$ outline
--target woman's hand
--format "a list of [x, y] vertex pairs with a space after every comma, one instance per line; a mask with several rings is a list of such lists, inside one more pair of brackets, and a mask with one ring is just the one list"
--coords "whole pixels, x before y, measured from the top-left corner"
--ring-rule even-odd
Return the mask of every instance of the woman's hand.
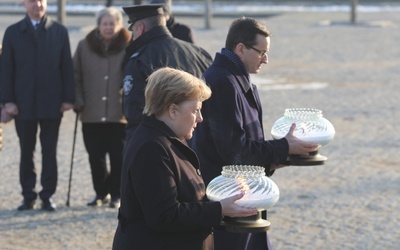
[[240, 199], [245, 195], [242, 193], [224, 199], [220, 201], [222, 209], [222, 214], [223, 216], [236, 217], [244, 217], [251, 216], [257, 214], [257, 210], [255, 209], [246, 208], [242, 207], [239, 206], [234, 203], [235, 201]]
[[82, 112], [82, 111], [84, 107], [81, 105], [79, 105], [75, 104], [73, 110], [75, 113], [79, 113]]

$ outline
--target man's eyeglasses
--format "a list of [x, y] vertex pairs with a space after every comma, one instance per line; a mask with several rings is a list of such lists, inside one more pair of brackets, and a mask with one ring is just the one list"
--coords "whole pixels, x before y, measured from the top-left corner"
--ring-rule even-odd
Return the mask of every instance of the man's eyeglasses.
[[259, 53], [259, 57], [262, 58], [265, 56], [268, 56], [268, 51], [262, 52], [264, 51], [261, 51], [258, 49], [250, 45], [245, 45], [245, 46], [250, 48]]

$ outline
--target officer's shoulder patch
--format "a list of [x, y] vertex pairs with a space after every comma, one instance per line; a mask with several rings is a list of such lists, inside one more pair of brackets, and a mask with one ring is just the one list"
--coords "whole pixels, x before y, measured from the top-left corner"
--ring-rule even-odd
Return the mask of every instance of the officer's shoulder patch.
[[134, 79], [132, 75], [126, 75], [124, 78], [123, 82], [123, 86], [124, 94], [127, 95], [129, 94], [133, 86], [133, 79]]

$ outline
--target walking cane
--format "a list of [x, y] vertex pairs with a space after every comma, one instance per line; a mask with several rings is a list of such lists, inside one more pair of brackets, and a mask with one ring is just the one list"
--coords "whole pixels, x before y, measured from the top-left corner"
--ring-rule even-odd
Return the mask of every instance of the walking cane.
[[76, 112], [75, 126], [74, 128], [73, 143], [72, 147], [71, 162], [70, 168], [69, 181], [67, 197], [66, 206], [70, 207], [70, 199], [71, 183], [72, 179], [73, 163], [75, 147], [76, 136], [77, 132], [77, 126], [78, 122], [79, 112]]

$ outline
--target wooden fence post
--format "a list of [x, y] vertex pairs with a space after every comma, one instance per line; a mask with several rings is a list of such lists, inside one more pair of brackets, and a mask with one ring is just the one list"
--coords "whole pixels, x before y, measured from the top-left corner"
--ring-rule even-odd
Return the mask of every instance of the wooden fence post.
[[61, 24], [65, 25], [66, 19], [66, 9], [65, 11], [66, 0], [58, 0], [57, 5], [57, 19]]
[[354, 24], [357, 22], [357, 10], [358, 0], [351, 0], [351, 23]]
[[204, 15], [205, 19], [205, 27], [206, 29], [210, 29], [211, 27], [212, 11], [212, 0], [205, 0], [205, 11]]

